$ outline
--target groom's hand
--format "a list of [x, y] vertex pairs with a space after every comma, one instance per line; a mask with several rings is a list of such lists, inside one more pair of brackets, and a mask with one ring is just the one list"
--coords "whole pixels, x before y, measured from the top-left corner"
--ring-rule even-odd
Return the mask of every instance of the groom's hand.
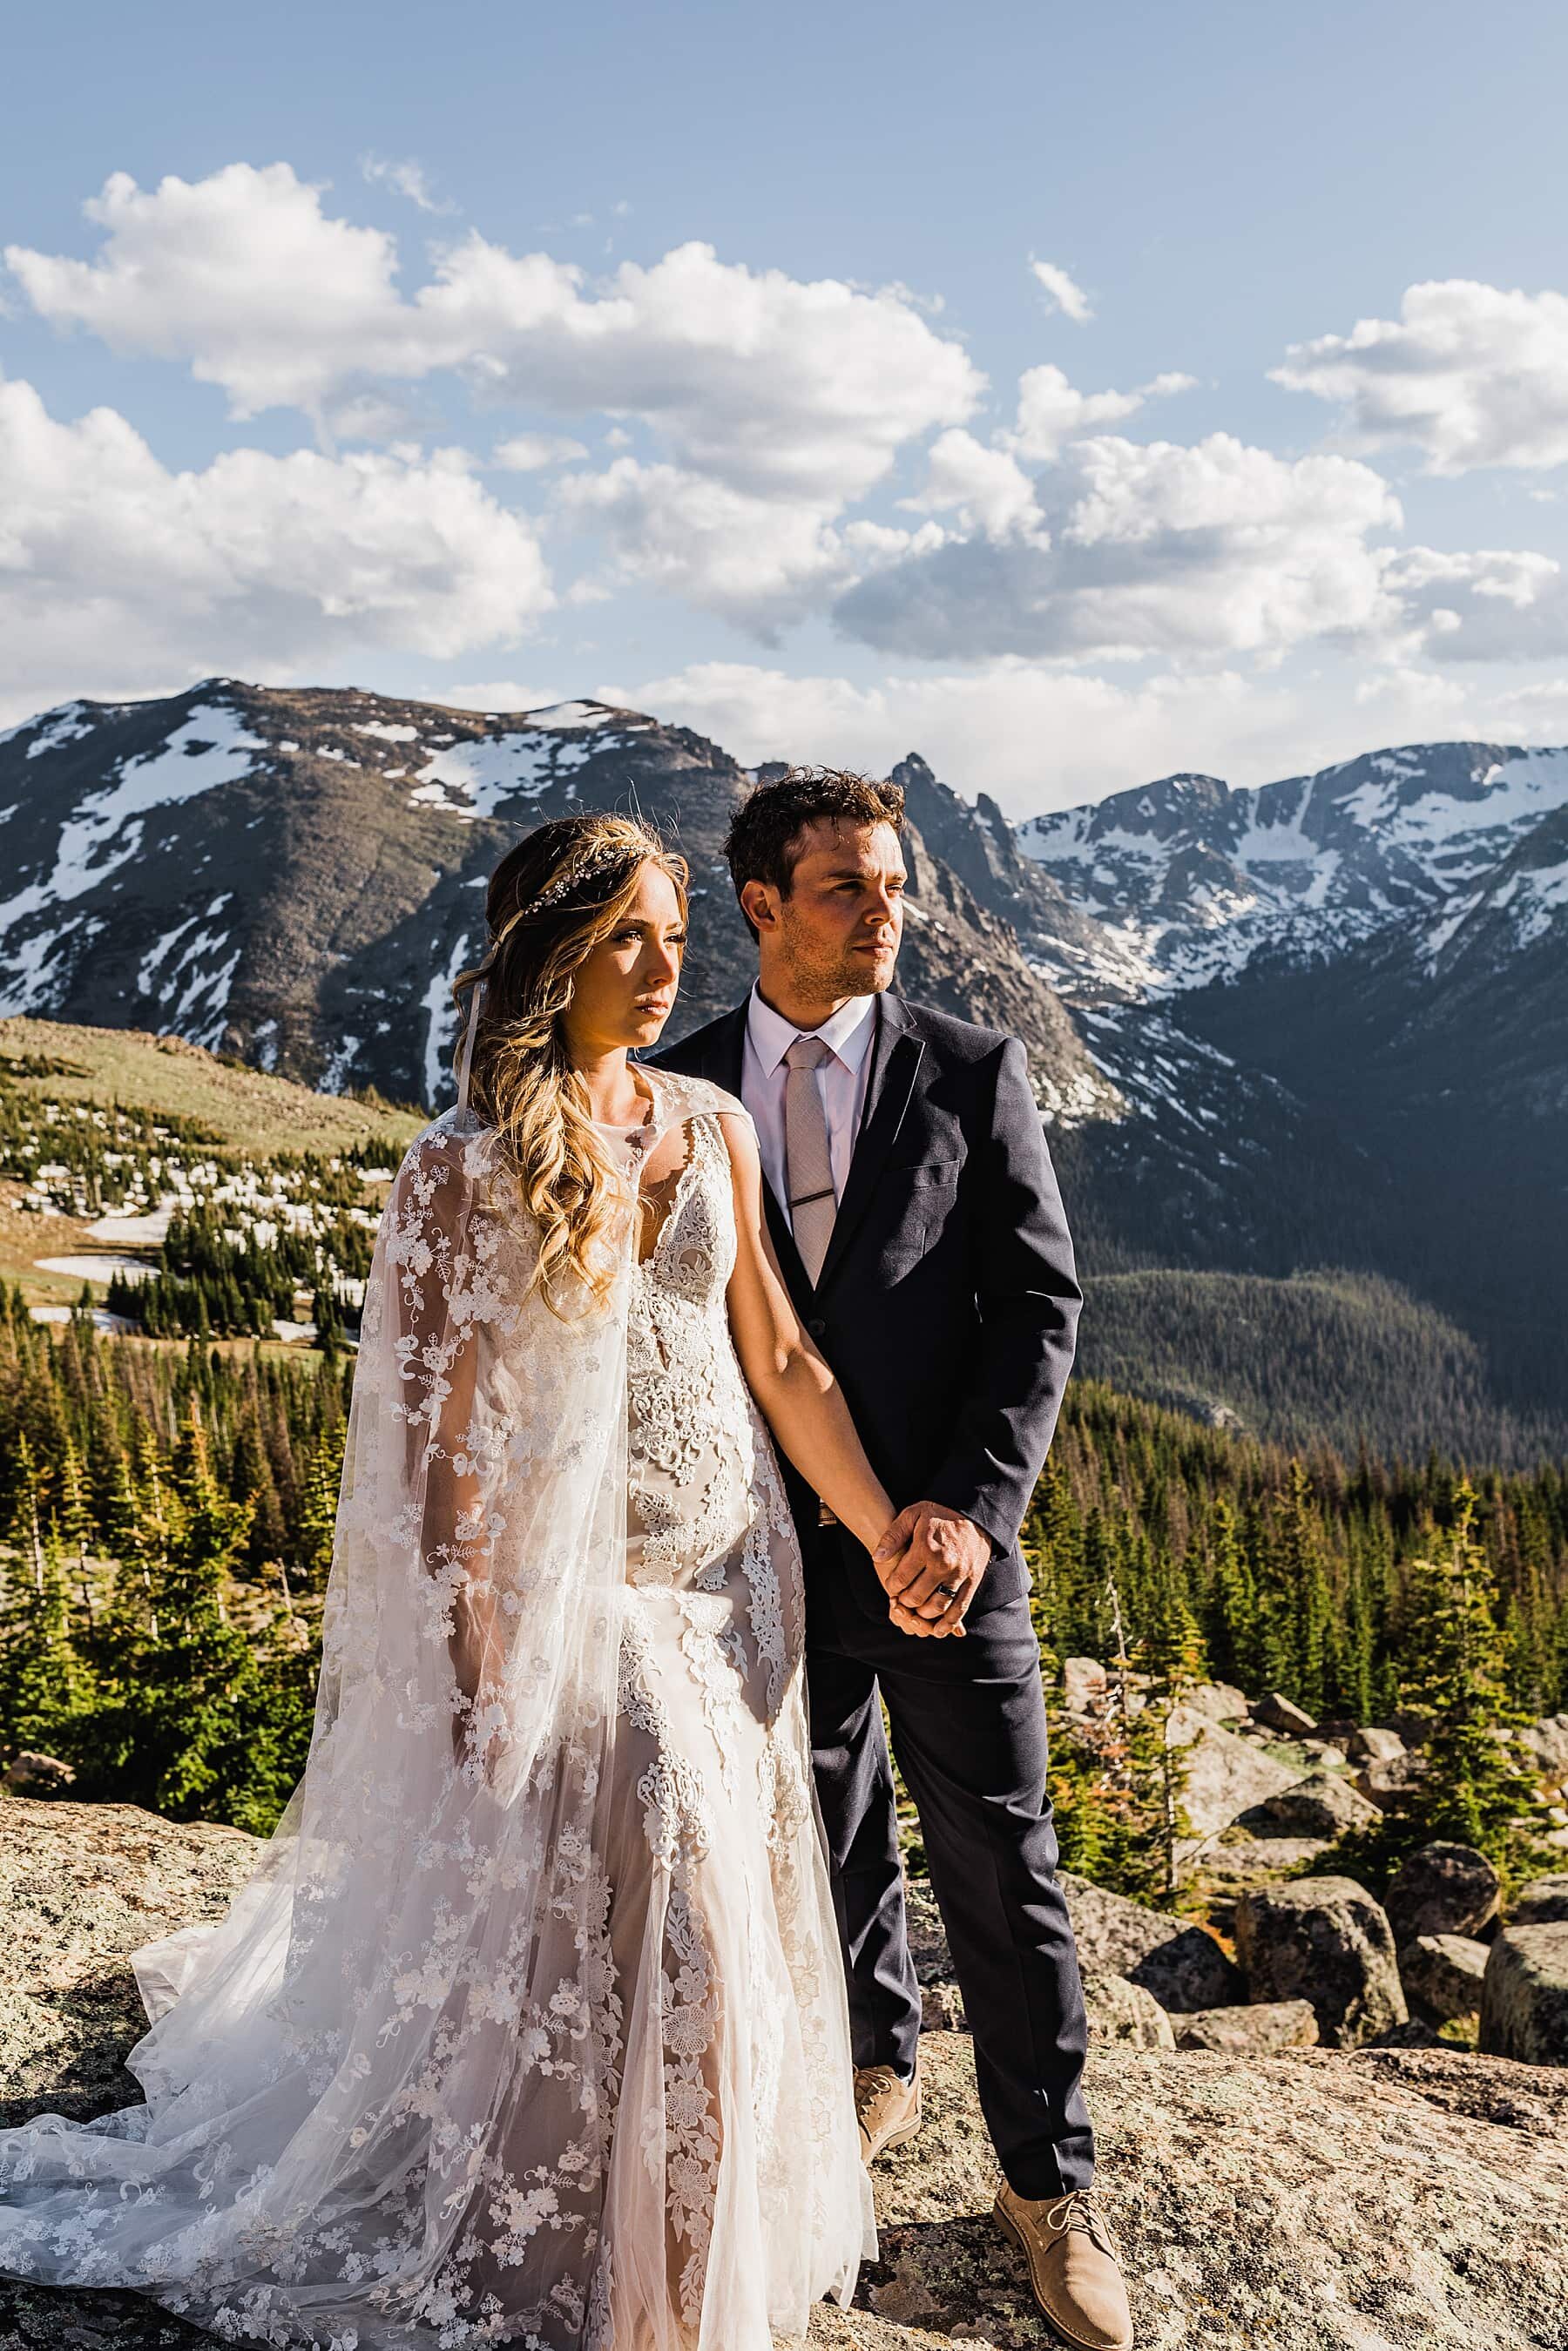
[[888, 1597], [893, 1621], [902, 1629], [917, 1636], [964, 1636], [964, 1618], [990, 1562], [992, 1548], [988, 1536], [976, 1523], [944, 1505], [923, 1499], [901, 1511], [883, 1533], [873, 1554], [873, 1564]]

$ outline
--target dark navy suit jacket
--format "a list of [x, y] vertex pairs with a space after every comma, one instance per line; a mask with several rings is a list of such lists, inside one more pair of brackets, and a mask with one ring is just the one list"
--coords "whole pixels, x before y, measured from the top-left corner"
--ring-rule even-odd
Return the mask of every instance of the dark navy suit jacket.
[[[885, 994], [879, 998], [877, 1032], [861, 1126], [828, 1252], [814, 1289], [807, 1277], [781, 1207], [764, 1180], [768, 1224], [797, 1311], [838, 1376], [869, 1458], [898, 1507], [926, 1498], [969, 1516], [991, 1538], [995, 1556], [984, 1594], [988, 1606], [1022, 1594], [1028, 1584], [1017, 1546], [1020, 1523], [1051, 1439], [1071, 1367], [1082, 1301], [1071, 1238], [1020, 1041]], [[745, 1004], [651, 1059], [740, 1094], [747, 1016]], [[816, 1500], [786, 1462], [785, 1472], [803, 1539], [816, 1529]]]

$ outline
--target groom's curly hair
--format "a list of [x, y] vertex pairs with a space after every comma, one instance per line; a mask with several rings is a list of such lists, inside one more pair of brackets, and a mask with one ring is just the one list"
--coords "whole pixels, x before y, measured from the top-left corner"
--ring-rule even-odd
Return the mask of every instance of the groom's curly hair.
[[737, 898], [747, 882], [756, 880], [776, 887], [788, 898], [805, 829], [816, 820], [828, 820], [854, 826], [885, 823], [900, 832], [905, 824], [904, 787], [889, 780], [874, 780], [856, 772], [821, 767], [793, 767], [759, 783], [736, 813], [723, 846]]

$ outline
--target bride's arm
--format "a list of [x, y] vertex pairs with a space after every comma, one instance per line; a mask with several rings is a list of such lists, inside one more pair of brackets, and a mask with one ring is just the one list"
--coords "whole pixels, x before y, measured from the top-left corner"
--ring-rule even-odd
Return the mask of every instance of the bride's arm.
[[419, 1550], [423, 1568], [445, 1589], [450, 1617], [447, 1648], [463, 1711], [453, 1719], [454, 1745], [460, 1748], [498, 1651], [497, 1594], [490, 1575], [484, 1481], [467, 1441], [475, 1409], [479, 1329], [466, 1308], [471, 1302], [465, 1272], [471, 1243], [472, 1185], [463, 1172], [463, 1145], [454, 1137], [433, 1136], [406, 1159], [388, 1204], [399, 1231], [395, 1266], [388, 1268], [395, 1297], [394, 1338], [402, 1378], [404, 1432], [404, 1492], [417, 1501]]
[[780, 1447], [801, 1475], [869, 1551], [873, 1550], [894, 1514], [891, 1499], [866, 1458], [840, 1386], [799, 1321], [782, 1279], [763, 1216], [760, 1164], [750, 1122], [725, 1113], [721, 1117], [731, 1164], [737, 1236], [737, 1262], [726, 1294], [736, 1350], [748, 1385]]

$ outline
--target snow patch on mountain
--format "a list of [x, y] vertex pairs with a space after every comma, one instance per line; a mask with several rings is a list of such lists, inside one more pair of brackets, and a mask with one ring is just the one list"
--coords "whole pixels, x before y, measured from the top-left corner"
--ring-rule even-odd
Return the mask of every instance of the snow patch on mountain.
[[[141, 841], [141, 819], [152, 809], [192, 799], [236, 779], [249, 770], [251, 755], [267, 748], [260, 738], [248, 733], [232, 711], [200, 708], [154, 752], [126, 760], [113, 784], [87, 799], [61, 828], [55, 866], [47, 881], [33, 885], [33, 904], [78, 897], [136, 855]], [[24, 910], [15, 900], [0, 907], [0, 928]]]
[[40, 725], [38, 733], [28, 747], [26, 756], [30, 760], [90, 734], [93, 730], [93, 719], [81, 703], [70, 703], [53, 713]]
[[417, 771], [417, 780], [408, 794], [409, 805], [435, 809], [467, 823], [481, 820], [515, 802], [537, 799], [605, 747], [603, 743], [581, 738], [562, 740], [551, 733], [537, 734], [530, 729], [458, 744], [437, 751]]
[[[107, 787], [86, 797], [59, 826], [51, 863], [0, 904], [0, 935], [8, 935], [13, 961], [8, 985], [0, 993], [0, 1013], [26, 1012], [48, 999], [62, 945], [83, 926], [78, 916], [18, 937], [15, 926], [37, 913], [56, 913], [63, 905], [86, 894], [134, 859], [141, 850], [146, 817], [158, 809], [201, 796], [247, 774], [254, 755], [267, 747], [229, 709], [200, 705], [153, 751], [126, 759]], [[44, 729], [58, 748], [65, 713], [55, 713]], [[78, 947], [103, 925], [94, 917]]]
[[[1436, 917], [1425, 951], [1435, 956], [1481, 904], [1503, 866], [1538, 826], [1568, 805], [1568, 750], [1448, 744], [1389, 749], [1248, 791], [1203, 775], [1178, 775], [1095, 804], [1042, 815], [1018, 828], [1017, 841], [1103, 929], [1100, 940], [1063, 942], [1052, 951], [1053, 978], [1082, 1003], [1116, 996], [1145, 1000], [1236, 977], [1258, 958], [1300, 964], [1333, 958], [1396, 922]], [[1517, 879], [1517, 942], [1526, 944], [1555, 918], [1556, 900], [1540, 874]]]
[[[477, 957], [470, 950], [470, 935], [465, 930], [452, 946], [445, 967], [436, 970], [420, 1001], [428, 1017], [423, 1054], [424, 1101], [437, 1102], [447, 1080], [451, 1050], [455, 1036], [458, 1014], [451, 988], [458, 974]], [[322, 1090], [337, 1091], [335, 1084]]]
[[[621, 715], [603, 705], [591, 702], [570, 701], [553, 705], [547, 705], [526, 714], [530, 726], [552, 730], [591, 730], [601, 728], [620, 718]], [[633, 726], [645, 726], [653, 723], [645, 720], [632, 721]]]

